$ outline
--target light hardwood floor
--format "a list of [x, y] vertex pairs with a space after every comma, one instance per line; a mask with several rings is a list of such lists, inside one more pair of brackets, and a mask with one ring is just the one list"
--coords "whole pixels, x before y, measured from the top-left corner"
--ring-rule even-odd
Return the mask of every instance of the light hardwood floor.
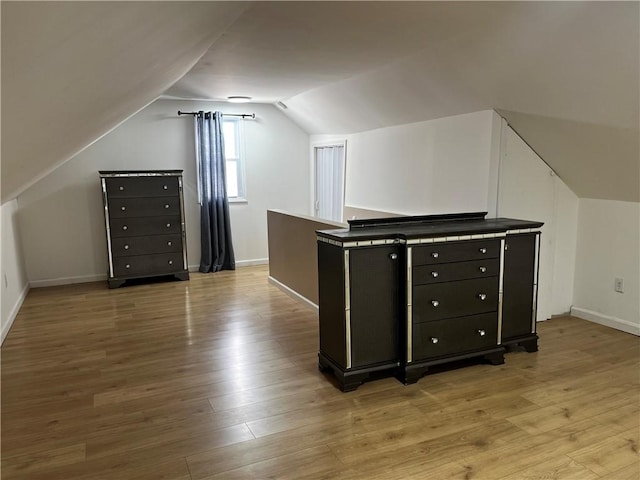
[[317, 314], [267, 283], [267, 267], [249, 267], [230, 272], [206, 275], [194, 274], [189, 282], [160, 283], [107, 290], [106, 282], [31, 290], [2, 348], [2, 479], [56, 480], [83, 479], [320, 479], [576, 479], [637, 480], [640, 476], [639, 440], [640, 422], [640, 338], [567, 316], [539, 324], [540, 351], [536, 353], [512, 352], [503, 366], [476, 365], [434, 373], [407, 387], [390, 378], [364, 384], [356, 392], [341, 393], [330, 378], [317, 370]]

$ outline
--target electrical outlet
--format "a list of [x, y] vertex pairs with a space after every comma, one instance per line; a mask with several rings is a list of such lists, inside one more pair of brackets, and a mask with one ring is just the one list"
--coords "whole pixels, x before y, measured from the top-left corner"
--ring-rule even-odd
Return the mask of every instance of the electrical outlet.
[[624, 282], [622, 278], [615, 278], [614, 283], [614, 290], [619, 293], [624, 293]]

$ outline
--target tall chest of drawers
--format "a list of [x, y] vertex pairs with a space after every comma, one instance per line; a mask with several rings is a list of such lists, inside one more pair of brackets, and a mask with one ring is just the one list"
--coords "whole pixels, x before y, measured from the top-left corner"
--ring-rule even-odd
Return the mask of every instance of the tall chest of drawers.
[[108, 284], [111, 289], [122, 285], [128, 280], [149, 277], [172, 275], [181, 280], [188, 280], [189, 276], [188, 272], [182, 179], [182, 170], [170, 170], [166, 171], [100, 171], [108, 254]]
[[[385, 373], [394, 375], [404, 383], [414, 383], [432, 366], [479, 356], [493, 364], [502, 364], [508, 348], [520, 346], [531, 352], [537, 350], [536, 317], [538, 253], [541, 222], [512, 219], [485, 219], [486, 212], [475, 213], [351, 221], [349, 229], [318, 231], [320, 345], [319, 366], [322, 371], [333, 371], [342, 389], [353, 390], [363, 381]], [[366, 252], [367, 263], [354, 262]], [[366, 345], [366, 357], [356, 355]]]

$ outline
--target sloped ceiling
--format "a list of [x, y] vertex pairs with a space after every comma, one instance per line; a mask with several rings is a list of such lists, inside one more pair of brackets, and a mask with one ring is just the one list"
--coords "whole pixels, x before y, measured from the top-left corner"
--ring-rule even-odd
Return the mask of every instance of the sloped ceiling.
[[248, 4], [235, 2], [3, 2], [1, 3], [2, 29], [2, 202], [12, 198], [156, 98], [189, 70], [227, 26], [241, 14]]
[[284, 102], [289, 108], [284, 112], [310, 133], [350, 133], [487, 109], [496, 109], [580, 197], [640, 201], [640, 166], [638, 149], [640, 44], [640, 3], [632, 2], [363, 2], [206, 2], [2, 3], [2, 134], [2, 199], [10, 198], [164, 92], [169, 97], [221, 100], [230, 95], [247, 95], [262, 103]]
[[283, 101], [289, 108], [285, 112], [310, 133], [350, 133], [488, 109], [496, 109], [580, 197], [640, 201], [639, 116], [640, 3], [636, 2], [305, 2], [295, 4], [262, 2], [253, 6], [215, 43], [199, 63], [167, 92], [176, 96], [223, 99], [229, 95], [248, 95], [261, 102]]

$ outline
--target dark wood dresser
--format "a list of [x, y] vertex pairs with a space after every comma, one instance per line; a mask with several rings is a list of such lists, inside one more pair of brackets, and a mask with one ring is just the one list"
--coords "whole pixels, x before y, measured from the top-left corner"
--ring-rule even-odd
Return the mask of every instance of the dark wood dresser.
[[111, 289], [122, 285], [128, 280], [149, 277], [172, 275], [181, 280], [189, 280], [187, 259], [184, 214], [182, 170], [170, 170], [166, 171], [99, 171], [103, 196], [108, 255], [108, 282]]
[[393, 374], [405, 383], [415, 383], [431, 366], [478, 356], [493, 364], [503, 364], [505, 349], [519, 345], [529, 351], [537, 351], [536, 316], [538, 253], [541, 222], [501, 218], [485, 220], [486, 212], [352, 221], [349, 229], [318, 231], [320, 338], [319, 368], [333, 371], [343, 391], [353, 390], [366, 379]]

